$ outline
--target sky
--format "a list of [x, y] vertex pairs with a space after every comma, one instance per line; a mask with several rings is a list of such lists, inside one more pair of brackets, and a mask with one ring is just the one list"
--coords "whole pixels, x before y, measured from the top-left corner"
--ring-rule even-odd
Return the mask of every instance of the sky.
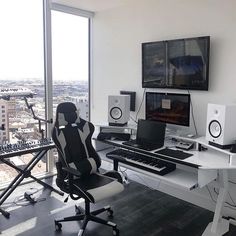
[[[16, 80], [28, 78], [39, 78], [43, 79], [43, 23], [42, 0], [0, 0], [0, 79], [12, 79]], [[88, 80], [88, 19], [86, 18], [60, 12], [52, 11], [52, 50], [53, 80]]]

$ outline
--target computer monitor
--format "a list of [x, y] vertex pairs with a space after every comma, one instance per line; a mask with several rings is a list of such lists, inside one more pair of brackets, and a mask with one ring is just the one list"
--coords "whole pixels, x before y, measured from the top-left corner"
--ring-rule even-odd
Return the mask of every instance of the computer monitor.
[[190, 95], [188, 94], [166, 93], [162, 93], [146, 92], [146, 119], [156, 121], [163, 122], [167, 124], [173, 124], [183, 126], [189, 126], [190, 122]]

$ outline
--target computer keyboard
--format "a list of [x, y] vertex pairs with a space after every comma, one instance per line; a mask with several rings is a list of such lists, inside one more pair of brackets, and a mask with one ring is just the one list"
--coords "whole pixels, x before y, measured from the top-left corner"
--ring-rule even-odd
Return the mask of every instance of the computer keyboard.
[[168, 148], [165, 148], [161, 150], [154, 152], [157, 154], [161, 154], [166, 156], [171, 157], [182, 160], [187, 158], [193, 155], [193, 154], [188, 153], [181, 150], [176, 150]]
[[176, 169], [176, 165], [175, 164], [160, 160], [156, 158], [145, 155], [132, 151], [124, 149], [117, 149], [115, 150], [110, 152], [106, 154], [107, 157], [111, 159], [115, 159], [121, 162], [140, 168], [154, 173], [160, 175], [164, 175]]
[[144, 143], [137, 143], [137, 140], [130, 140], [125, 142], [124, 142], [121, 144], [128, 146], [129, 146], [143, 150], [150, 151], [157, 149], [162, 147], [163, 145], [161, 142], [160, 144], [154, 143], [156, 144], [150, 143], [145, 142], [147, 143], [142, 142]]

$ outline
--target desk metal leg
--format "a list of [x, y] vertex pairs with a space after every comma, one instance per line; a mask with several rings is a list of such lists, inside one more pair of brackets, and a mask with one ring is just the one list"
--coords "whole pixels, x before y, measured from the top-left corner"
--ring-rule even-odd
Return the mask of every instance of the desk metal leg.
[[118, 160], [114, 159], [113, 162], [113, 169], [116, 171], [118, 171], [118, 164], [119, 164]]
[[221, 214], [225, 201], [228, 191], [228, 171], [226, 170], [222, 170], [222, 176], [220, 186], [219, 194], [217, 200], [215, 211], [214, 215], [213, 222], [208, 225], [202, 236], [221, 236], [225, 234], [225, 233], [229, 231], [229, 221], [222, 218]]
[[22, 181], [25, 178], [29, 177], [30, 173], [30, 172], [33, 168], [38, 162], [46, 153], [48, 151], [44, 150], [36, 154], [26, 166], [24, 169], [20, 169], [20, 168], [13, 165], [13, 164], [6, 160], [2, 160], [4, 163], [15, 169], [20, 172], [18, 174], [8, 186], [2, 193], [0, 196], [0, 206], [4, 202], [15, 189]]
[[9, 218], [10, 217], [10, 213], [6, 211], [1, 208], [0, 207], [0, 212], [4, 217]]
[[64, 192], [61, 191], [56, 189], [52, 186], [31, 175], [29, 177], [33, 179], [40, 184], [46, 188], [47, 188], [52, 191], [53, 191], [62, 196], [64, 196]]

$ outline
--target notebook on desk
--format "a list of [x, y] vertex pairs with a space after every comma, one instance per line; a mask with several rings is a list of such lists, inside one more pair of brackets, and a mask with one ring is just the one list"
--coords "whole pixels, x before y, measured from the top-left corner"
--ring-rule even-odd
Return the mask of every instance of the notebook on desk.
[[133, 147], [145, 150], [150, 151], [157, 149], [163, 146], [164, 144], [165, 136], [166, 124], [164, 123], [159, 122], [155, 121], [145, 120], [140, 119], [138, 122], [136, 139], [124, 142], [122, 144]]

